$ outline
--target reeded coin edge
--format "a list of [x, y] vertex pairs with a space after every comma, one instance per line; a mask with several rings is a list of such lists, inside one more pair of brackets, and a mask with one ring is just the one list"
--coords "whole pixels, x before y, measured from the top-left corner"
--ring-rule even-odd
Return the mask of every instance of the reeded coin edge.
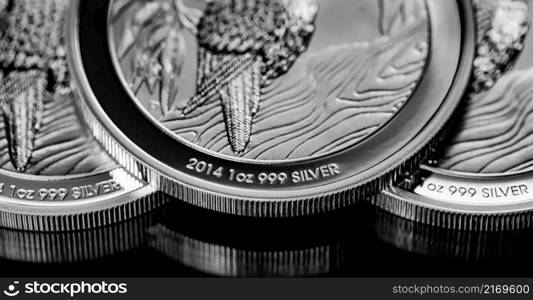
[[442, 201], [435, 201], [407, 192], [401, 191], [397, 188], [390, 186], [373, 199], [373, 204], [388, 212], [409, 220], [429, 225], [458, 230], [483, 231], [492, 231], [513, 230], [529, 228], [533, 225], [533, 203], [530, 204], [528, 208], [524, 208], [523, 204], [514, 206], [512, 205], [490, 206], [486, 205], [470, 206], [460, 209]]
[[[157, 187], [162, 191], [187, 203], [222, 213], [254, 217], [295, 217], [323, 213], [348, 206], [377, 194], [386, 187], [402, 178], [403, 174], [415, 170], [420, 162], [428, 158], [431, 150], [442, 142], [442, 129], [445, 123], [437, 124], [433, 123], [433, 129], [424, 128], [429, 133], [422, 137], [418, 134], [417, 139], [426, 139], [416, 144], [411, 151], [411, 156], [389, 168], [389, 170], [355, 186], [347, 187], [337, 192], [302, 198], [269, 200], [239, 197], [224, 195], [196, 187], [192, 187], [158, 172], [141, 161], [124, 149], [102, 126], [90, 107], [84, 101], [85, 97], [95, 97], [87, 86], [87, 79], [84, 75], [79, 56], [79, 45], [74, 42], [77, 38], [77, 24], [76, 20], [78, 0], [71, 7], [70, 19], [69, 54], [69, 65], [74, 67], [73, 77], [80, 87], [86, 87], [75, 90], [80, 94], [77, 103], [80, 109], [82, 117], [97, 140], [107, 152], [119, 162], [124, 168]], [[462, 53], [453, 83], [446, 97], [447, 101], [457, 100], [451, 109], [438, 111], [439, 117], [448, 120], [466, 87], [474, 55], [474, 22], [470, 1], [462, 1], [463, 19], [466, 23], [462, 43]]]
[[353, 187], [327, 195], [305, 198], [276, 200], [272, 201], [257, 199], [226, 196], [195, 187], [191, 187], [166, 176], [147, 166], [122, 148], [99, 123], [89, 108], [83, 101], [78, 101], [85, 120], [89, 125], [93, 134], [103, 147], [107, 151], [124, 167], [158, 188], [163, 192], [193, 205], [218, 212], [244, 216], [259, 217], [295, 217], [322, 213], [345, 207], [378, 193], [386, 187], [402, 178], [405, 173], [411, 172], [418, 168], [418, 163], [430, 157], [432, 150], [443, 142], [443, 133], [440, 129], [433, 137], [428, 144], [420, 147], [416, 154], [384, 174], [374, 179]]
[[107, 204], [103, 207], [94, 208], [90, 206], [81, 206], [70, 209], [49, 207], [32, 208], [0, 204], [0, 226], [13, 229], [22, 230], [47, 232], [58, 231], [69, 231], [91, 229], [114, 224], [126, 221], [147, 213], [160, 207], [169, 201], [169, 197], [159, 192], [155, 192], [152, 187], [147, 186], [117, 199], [107, 199]]
[[[416, 171], [404, 176], [403, 187], [396, 186], [391, 184], [384, 188], [381, 192], [371, 199], [371, 203], [380, 209], [386, 212], [407, 220], [441, 228], [453, 230], [478, 231], [501, 231], [526, 229], [533, 227], [533, 202], [504, 205], [462, 205], [425, 197], [409, 191], [417, 185], [421, 179], [418, 174], [421, 166], [417, 166]], [[444, 144], [453, 129], [454, 122], [462, 113], [462, 109], [457, 109], [442, 130], [440, 136]], [[438, 152], [434, 149], [429, 151], [428, 159], [434, 159]]]

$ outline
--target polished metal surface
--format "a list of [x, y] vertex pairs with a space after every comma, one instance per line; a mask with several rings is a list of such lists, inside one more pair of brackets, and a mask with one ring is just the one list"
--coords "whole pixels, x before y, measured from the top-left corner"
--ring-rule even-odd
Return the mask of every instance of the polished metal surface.
[[[200, 147], [214, 155], [218, 153], [253, 160], [277, 160], [308, 159], [334, 153], [358, 143], [378, 130], [396, 114], [413, 93], [422, 75], [429, 47], [429, 26], [424, 1], [367, 1], [353, 5], [351, 1], [301, 1], [288, 1], [282, 14], [276, 12], [277, 1], [258, 1], [255, 5], [230, 6], [231, 1], [210, 2], [202, 8], [180, 6], [166, 7], [164, 0], [140, 4], [135, 1], [112, 3], [109, 19], [111, 53], [126, 88], [131, 89], [132, 99], [177, 140]], [[160, 15], [168, 24], [151, 23], [151, 18]], [[184, 24], [188, 16], [197, 18]], [[250, 21], [253, 13], [261, 15]], [[344, 26], [347, 30], [339, 31], [338, 26]], [[339, 15], [338, 10], [347, 11]]]
[[506, 261], [514, 257], [524, 257], [532, 251], [530, 240], [533, 233], [531, 229], [525, 229], [509, 231], [485, 231], [457, 230], [425, 224], [413, 221], [381, 211], [377, 215], [375, 229], [377, 237], [382, 241], [403, 251], [428, 257], [437, 257], [463, 263], [467, 262], [476, 263]]
[[226, 245], [212, 241], [193, 238], [182, 234], [178, 231], [174, 231], [159, 223], [148, 230], [149, 245], [161, 253], [187, 266], [212, 275], [232, 277], [241, 276], [314, 276], [328, 274], [341, 266], [344, 250], [342, 242], [337, 243], [309, 246], [292, 247], [273, 244], [263, 248], [251, 248]]
[[[94, 136], [117, 161], [132, 173], [140, 175], [163, 191], [195, 205], [225, 213], [262, 217], [300, 216], [334, 210], [373, 195], [426, 157], [430, 148], [440, 141], [440, 130], [453, 111], [470, 78], [476, 43], [474, 12], [470, 2], [408, 1], [349, 2], [279, 1], [261, 2], [208, 2], [203, 8], [180, 1], [116, 2], [75, 1], [70, 14], [69, 50], [74, 76], [79, 87], [82, 113]], [[334, 14], [346, 10], [345, 18]], [[280, 14], [268, 13], [275, 8]]]
[[0, 258], [27, 263], [54, 264], [70, 263], [92, 261], [134, 250], [144, 245], [147, 237], [146, 230], [155, 224], [157, 220], [156, 215], [149, 213], [110, 225], [78, 231], [46, 232], [16, 230], [5, 228], [0, 228]]
[[[325, 214], [300, 218], [271, 219], [242, 217], [212, 212], [180, 202], [170, 202], [165, 208], [165, 214], [158, 223], [147, 230], [147, 246], [158, 254], [166, 257], [176, 263], [210, 275], [230, 277], [268, 277], [321, 276], [340, 271], [345, 261], [345, 257], [357, 253], [352, 244], [363, 238], [358, 232], [362, 231], [372, 233], [372, 227], [368, 225], [361, 226], [365, 218], [373, 214], [364, 214], [360, 209], [350, 209], [351, 213], [343, 211], [334, 215]], [[362, 219], [357, 214], [366, 215]], [[353, 231], [352, 226], [358, 228]]]
[[[533, 69], [526, 69], [512, 72], [503, 76], [497, 83], [492, 82], [490, 90], [476, 89], [470, 94], [465, 96], [459, 115], [450, 131], [450, 136], [444, 148], [436, 151], [433, 159], [426, 164], [421, 166], [421, 170], [405, 182], [384, 192], [375, 200], [378, 205], [386, 210], [412, 220], [454, 229], [471, 230], [506, 230], [529, 227], [533, 225], [531, 212], [533, 208], [532, 185], [531, 127], [530, 114], [533, 95], [530, 87], [533, 80]], [[522, 49], [524, 35], [528, 27], [526, 3], [521, 1], [499, 1], [494, 3], [498, 5], [491, 15], [493, 28], [488, 31], [487, 38], [492, 39], [493, 49], [506, 49], [507, 53], [499, 57], [508, 59], [505, 69], [512, 65], [516, 56], [512, 54], [514, 49]], [[495, 71], [494, 65], [489, 64], [485, 70]], [[523, 55], [531, 55], [531, 51], [526, 51]], [[486, 14], [480, 15], [486, 18]], [[511, 45], [510, 49], [505, 45]]]
[[98, 144], [79, 120], [79, 115], [74, 105], [76, 96], [71, 85], [64, 31], [69, 1], [59, 0], [33, 1], [22, 0], [4, 3], [1, 9], [0, 58], [0, 226], [30, 230], [72, 230], [107, 225], [114, 222], [126, 220], [157, 205], [156, 197], [149, 196], [154, 190], [143, 181], [136, 178], [117, 165]]

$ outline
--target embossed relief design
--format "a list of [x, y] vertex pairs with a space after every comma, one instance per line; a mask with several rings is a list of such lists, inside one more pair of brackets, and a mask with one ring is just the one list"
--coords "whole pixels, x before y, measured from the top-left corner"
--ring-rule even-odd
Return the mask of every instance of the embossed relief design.
[[[29, 162], [23, 172], [28, 174], [59, 175], [78, 174], [103, 171], [115, 166], [114, 163], [93, 138], [89, 136], [80, 123], [73, 102], [73, 94], [47, 96], [43, 101], [43, 108], [42, 125], [35, 132], [34, 138], [35, 142]], [[14, 170], [14, 165], [8, 150], [5, 124], [4, 117], [0, 117], [0, 165], [2, 169]]]
[[163, 0], [141, 1], [123, 1], [114, 1], [111, 14], [111, 39], [120, 68], [136, 98], [147, 111], [179, 138], [215, 152], [245, 158], [271, 160], [316, 157], [354, 145], [375, 132], [396, 114], [412, 94], [422, 74], [428, 50], [428, 21], [424, 2], [409, 0], [352, 1], [348, 0], [322, 1], [306, 0], [238, 1], [167, 1]]
[[525, 71], [515, 71], [503, 76], [491, 90], [472, 97], [467, 104], [465, 115], [458, 128], [457, 133], [450, 145], [446, 150], [443, 160], [439, 162], [440, 166], [449, 170], [477, 173], [496, 173], [527, 170], [533, 170], [533, 68]]
[[87, 134], [79, 122], [72, 101], [73, 94], [70, 88], [62, 31], [68, 0], [19, 0], [0, 2], [0, 74], [0, 168], [30, 174], [53, 175], [63, 175], [84, 173], [107, 169], [113, 165], [112, 161]]

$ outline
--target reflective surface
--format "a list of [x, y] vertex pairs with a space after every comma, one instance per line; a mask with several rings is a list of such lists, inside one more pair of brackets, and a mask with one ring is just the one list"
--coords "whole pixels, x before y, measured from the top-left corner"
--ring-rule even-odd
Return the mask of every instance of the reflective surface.
[[[418, 224], [403, 221], [369, 206], [360, 206], [320, 218], [310, 218], [297, 222], [260, 222], [211, 214], [199, 209], [176, 203], [165, 208], [166, 213], [151, 220], [151, 226], [145, 227], [144, 235], [130, 236], [129, 247], [84, 261], [69, 263], [50, 263], [32, 264], [27, 262], [36, 260], [15, 261], [7, 259], [3, 250], [0, 274], [12, 277], [19, 275], [50, 276], [184, 276], [245, 276], [350, 276], [490, 276], [533, 275], [533, 260], [530, 254], [533, 249], [532, 231], [511, 232], [496, 234], [461, 232], [429, 229]], [[98, 234], [84, 233], [77, 236], [94, 236], [95, 243], [79, 243], [82, 252], [97, 246]], [[13, 243], [28, 242], [32, 239], [9, 239]], [[116, 247], [120, 241], [109, 241], [108, 247]], [[22, 243], [14, 248], [22, 249], [33, 244]], [[382, 225], [387, 225], [388, 231], [384, 234]], [[330, 226], [343, 229], [332, 231]]]

